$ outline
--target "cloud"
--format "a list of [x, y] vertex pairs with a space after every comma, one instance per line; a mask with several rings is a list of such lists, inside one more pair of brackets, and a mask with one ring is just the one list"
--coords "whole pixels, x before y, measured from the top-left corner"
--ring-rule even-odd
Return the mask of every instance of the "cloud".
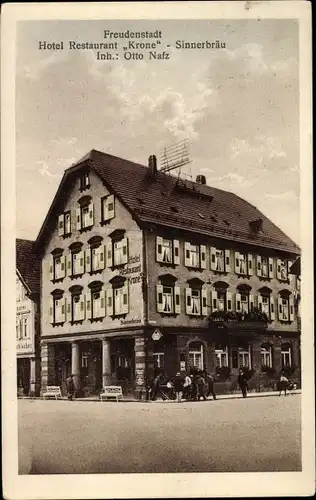
[[46, 177], [52, 178], [56, 177], [56, 175], [50, 172], [49, 169], [49, 168], [46, 162], [42, 160], [38, 160], [37, 162], [36, 160], [36, 165], [38, 165], [41, 167], [38, 169], [38, 173], [39, 173], [43, 176], [48, 176]]
[[274, 201], [281, 201], [285, 203], [296, 203], [298, 199], [298, 195], [293, 191], [282, 191], [284, 192], [276, 193], [266, 193], [265, 196], [267, 198]]

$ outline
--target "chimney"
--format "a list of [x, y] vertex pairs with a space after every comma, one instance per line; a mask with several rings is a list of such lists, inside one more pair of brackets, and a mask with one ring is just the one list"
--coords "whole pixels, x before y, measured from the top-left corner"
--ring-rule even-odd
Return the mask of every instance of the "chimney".
[[148, 166], [150, 171], [150, 175], [153, 177], [154, 177], [157, 171], [157, 159], [155, 155], [150, 155], [148, 161]]
[[196, 179], [196, 183], [203, 184], [201, 185], [206, 185], [206, 177], [203, 175], [197, 175]]

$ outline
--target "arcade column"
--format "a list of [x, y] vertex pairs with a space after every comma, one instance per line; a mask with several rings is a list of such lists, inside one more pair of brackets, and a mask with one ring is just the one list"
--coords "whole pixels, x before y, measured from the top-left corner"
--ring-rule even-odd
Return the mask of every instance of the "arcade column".
[[46, 342], [42, 342], [41, 347], [41, 389], [44, 393], [46, 390], [48, 385], [55, 385], [55, 350], [54, 345], [50, 344]]
[[144, 399], [146, 391], [146, 354], [145, 339], [143, 335], [135, 337], [135, 387], [136, 397], [139, 399]]
[[35, 395], [36, 391], [36, 359], [34, 358], [30, 358], [30, 389], [29, 394], [33, 396]]
[[79, 343], [75, 342], [74, 341], [71, 345], [71, 372], [73, 376], [75, 388], [76, 392], [80, 390], [80, 348]]
[[108, 340], [103, 339], [102, 342], [102, 384], [103, 388], [106, 386], [111, 385], [112, 381], [111, 374], [111, 360], [110, 345], [110, 341]]

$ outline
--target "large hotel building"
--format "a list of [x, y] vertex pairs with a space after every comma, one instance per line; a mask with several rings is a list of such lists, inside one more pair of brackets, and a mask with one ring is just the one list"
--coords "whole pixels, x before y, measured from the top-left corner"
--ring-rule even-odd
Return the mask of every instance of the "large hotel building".
[[283, 367], [292, 368], [293, 374], [300, 365], [300, 333], [297, 318], [297, 276], [289, 271], [300, 252], [298, 246], [256, 208], [235, 194], [207, 186], [202, 175], [194, 182], [157, 171], [155, 156], [150, 157], [149, 166], [144, 166], [93, 150], [66, 171], [35, 243], [34, 250], [41, 261], [41, 386], [60, 385], [64, 392], [66, 376], [73, 373], [78, 393], [85, 395], [99, 393], [104, 385], [121, 384], [125, 392], [142, 392], [158, 367], [170, 377], [193, 366], [204, 368], [223, 377], [225, 372], [236, 373], [241, 366], [253, 370], [253, 378], [258, 380], [268, 372], [279, 374]]

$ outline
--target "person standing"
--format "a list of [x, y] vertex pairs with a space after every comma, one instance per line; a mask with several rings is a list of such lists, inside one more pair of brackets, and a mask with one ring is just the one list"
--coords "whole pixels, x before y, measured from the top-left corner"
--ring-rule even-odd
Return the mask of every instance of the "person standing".
[[240, 369], [238, 379], [238, 383], [240, 388], [242, 392], [243, 398], [246, 398], [247, 396], [247, 392], [248, 386], [247, 382], [248, 380], [245, 374], [242, 369]]
[[75, 386], [74, 381], [72, 373], [66, 380], [67, 394], [68, 400], [72, 401], [75, 393]]
[[216, 400], [216, 397], [214, 383], [214, 379], [212, 375], [205, 370], [204, 374], [205, 378], [205, 381], [207, 385], [207, 390], [206, 397], [209, 397], [211, 393], [212, 395], [214, 400]]
[[176, 395], [176, 399], [178, 403], [181, 403], [183, 391], [183, 380], [180, 373], [178, 372], [176, 375], [174, 382], [174, 387]]
[[189, 399], [191, 395], [192, 386], [192, 382], [191, 378], [188, 373], [187, 373], [184, 380], [183, 387], [183, 396], [185, 399]]
[[197, 400], [200, 401], [201, 396], [205, 402], [207, 400], [205, 388], [206, 385], [202, 370], [197, 373], [196, 381], [197, 387]]
[[154, 379], [153, 382], [151, 392], [151, 400], [154, 401], [157, 399], [157, 396], [160, 392], [160, 382], [162, 377], [162, 373], [158, 373]]

